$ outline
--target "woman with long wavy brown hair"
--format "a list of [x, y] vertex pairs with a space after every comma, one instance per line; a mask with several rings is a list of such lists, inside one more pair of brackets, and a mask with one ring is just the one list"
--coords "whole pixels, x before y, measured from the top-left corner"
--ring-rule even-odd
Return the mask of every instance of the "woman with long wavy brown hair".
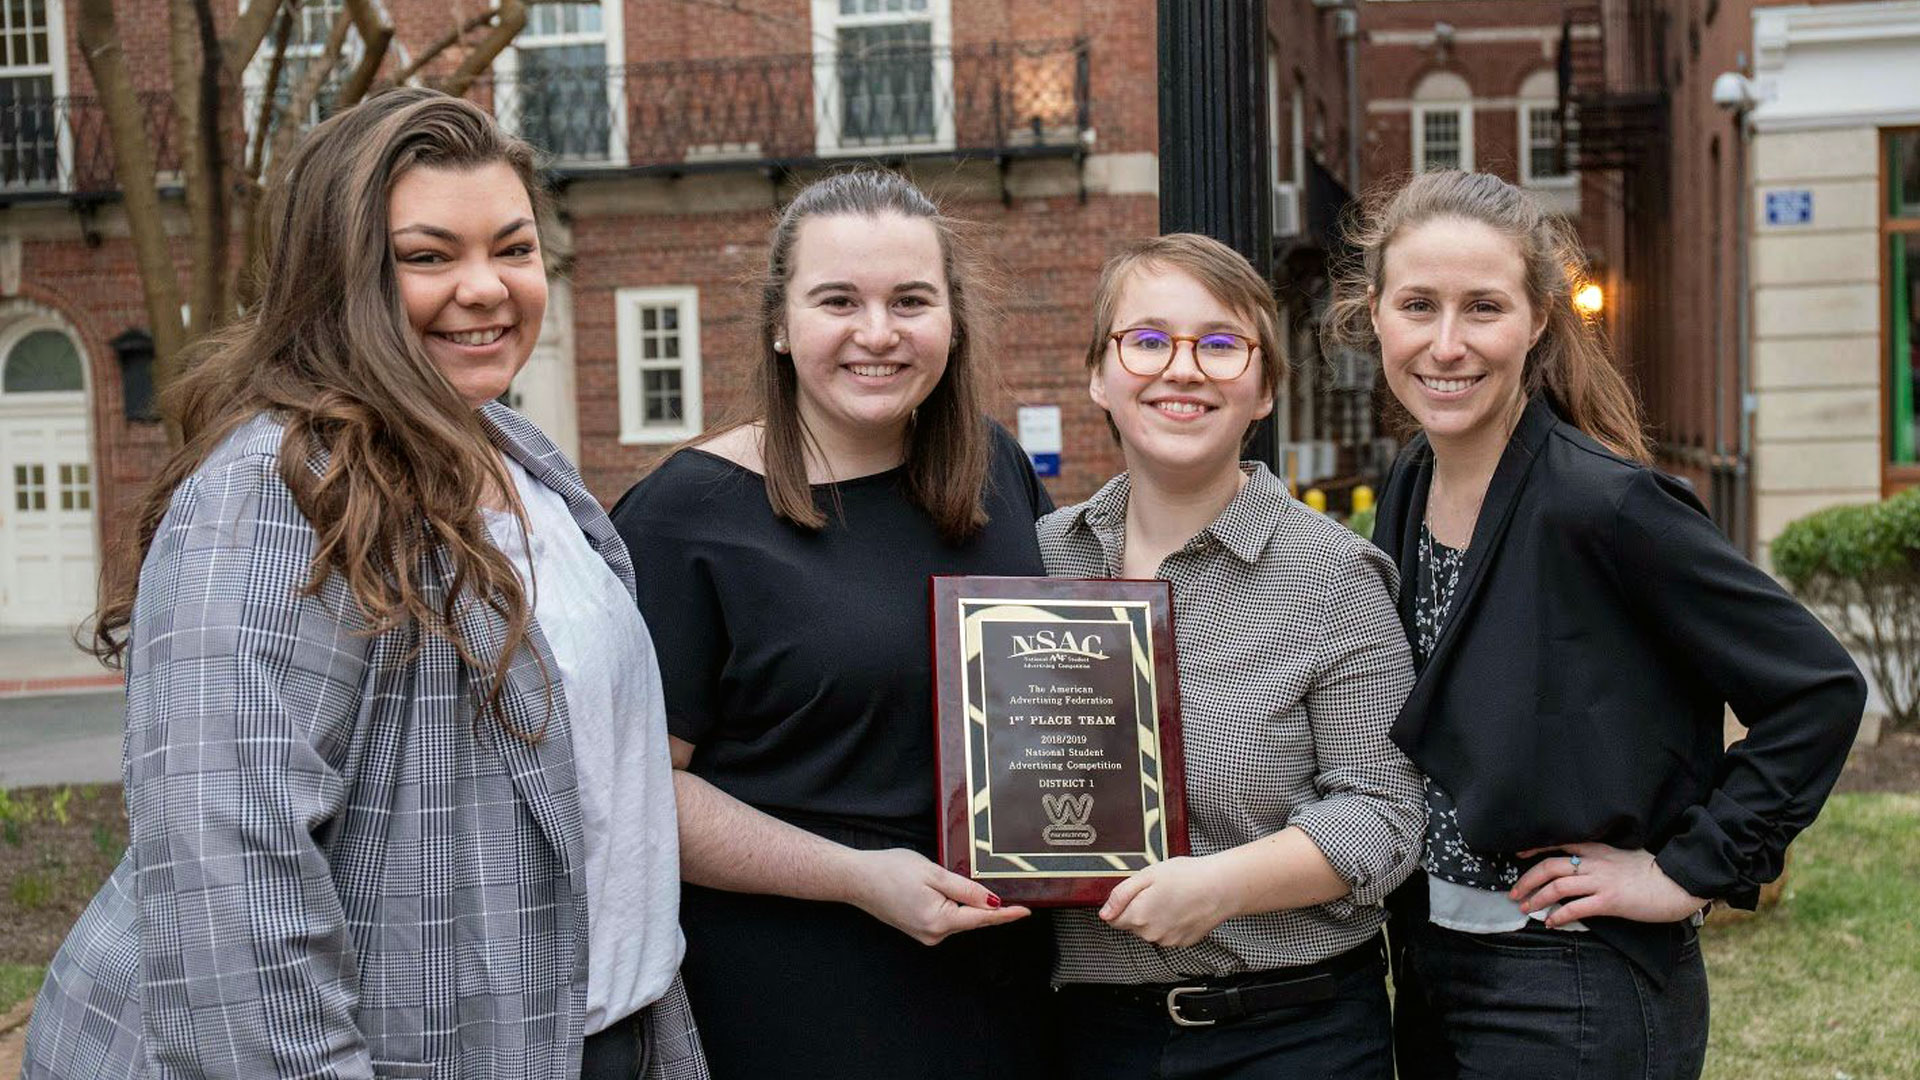
[[537, 340], [547, 297], [534, 153], [473, 105], [426, 90], [395, 90], [338, 115], [309, 135], [270, 204], [259, 305], [195, 352], [168, 401], [186, 438], [141, 502], [136, 540], [109, 556], [95, 648], [127, 669], [126, 783], [131, 849], [54, 960], [33, 1016], [26, 1077], [338, 1075], [608, 1077], [703, 1075], [704, 1067], [678, 980], [677, 847], [659, 681], [624, 546], [570, 464], [536, 428], [497, 402]]

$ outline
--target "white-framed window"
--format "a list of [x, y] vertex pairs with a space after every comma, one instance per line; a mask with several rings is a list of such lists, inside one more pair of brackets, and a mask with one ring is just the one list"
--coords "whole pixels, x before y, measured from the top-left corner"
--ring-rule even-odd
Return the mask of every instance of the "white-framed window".
[[857, 153], [880, 147], [891, 149], [945, 149], [954, 144], [951, 0], [812, 0], [817, 150], [823, 154]]
[[1465, 79], [1451, 72], [1434, 72], [1425, 77], [1415, 89], [1411, 117], [1413, 166], [1416, 172], [1443, 169], [1474, 170], [1473, 106], [1471, 89]]
[[1575, 177], [1561, 166], [1560, 146], [1564, 136], [1557, 101], [1557, 78], [1552, 71], [1533, 72], [1522, 85], [1518, 110], [1520, 179], [1524, 186], [1566, 186], [1574, 183]]
[[497, 116], [505, 126], [557, 160], [569, 164], [626, 164], [623, 4], [618, 0], [530, 4], [524, 29], [495, 63]]
[[66, 91], [64, 11], [60, 0], [11, 0], [0, 6], [0, 190], [47, 190], [59, 188], [66, 174], [62, 163], [71, 159], [70, 135], [57, 114]]
[[621, 444], [673, 443], [700, 433], [703, 427], [702, 406], [699, 300], [697, 288], [691, 286], [620, 288], [615, 294]]

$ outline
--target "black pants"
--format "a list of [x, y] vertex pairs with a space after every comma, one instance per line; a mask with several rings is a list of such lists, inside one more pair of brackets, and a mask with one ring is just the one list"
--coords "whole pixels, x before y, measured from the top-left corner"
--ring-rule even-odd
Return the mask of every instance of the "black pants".
[[1392, 1080], [1391, 1035], [1383, 958], [1337, 977], [1335, 994], [1331, 998], [1206, 1027], [1177, 1026], [1163, 1008], [1119, 1002], [1099, 991], [1064, 987], [1056, 994], [1061, 1020], [1060, 1051], [1068, 1078], [1082, 1080]]
[[644, 1070], [647, 1056], [645, 1009], [626, 1017], [603, 1030], [587, 1036], [584, 1040], [580, 1075], [582, 1080], [637, 1080]]
[[1689, 933], [1673, 976], [1660, 988], [1622, 954], [1591, 934], [1533, 927], [1501, 934], [1465, 934], [1422, 922], [1408, 928], [1404, 954], [1396, 951], [1395, 1039], [1401, 1080], [1478, 1080], [1501, 1077], [1560, 1078], [1584, 1080], [1697, 1080], [1704, 1065], [1708, 1025], [1707, 985], [1696, 934]]

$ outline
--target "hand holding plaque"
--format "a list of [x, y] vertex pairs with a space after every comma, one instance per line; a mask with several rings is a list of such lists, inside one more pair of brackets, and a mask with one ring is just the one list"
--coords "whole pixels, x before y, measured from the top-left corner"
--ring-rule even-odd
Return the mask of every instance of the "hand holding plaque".
[[1008, 901], [1031, 905], [1098, 905], [1124, 877], [1188, 850], [1169, 589], [1165, 582], [1042, 578], [938, 577], [933, 584], [940, 862], [954, 872], [984, 883]]

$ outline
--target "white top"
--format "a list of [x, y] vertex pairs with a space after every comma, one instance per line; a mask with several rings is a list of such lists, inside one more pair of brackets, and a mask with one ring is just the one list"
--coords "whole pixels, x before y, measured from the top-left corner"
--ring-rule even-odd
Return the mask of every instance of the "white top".
[[583, 822], [589, 922], [588, 980], [585, 1034], [601, 1031], [664, 995], [680, 965], [685, 945], [678, 923], [679, 878], [676, 816], [660, 676], [649, 633], [630, 594], [580, 530], [563, 497], [537, 481], [516, 461], [503, 459], [526, 511], [531, 537], [531, 558], [517, 521], [511, 514], [488, 510], [486, 519], [493, 542], [510, 558], [533, 597], [534, 617], [555, 658], [569, 716]]
[[[1562, 905], [1556, 903], [1530, 914], [1521, 911], [1519, 904], [1504, 891], [1489, 890], [1447, 881], [1436, 876], [1428, 875], [1430, 921], [1447, 929], [1474, 934], [1502, 933], [1522, 929], [1530, 918], [1543, 924], [1546, 918]], [[1586, 931], [1587, 927], [1577, 920], [1558, 928], [1570, 931]]]

